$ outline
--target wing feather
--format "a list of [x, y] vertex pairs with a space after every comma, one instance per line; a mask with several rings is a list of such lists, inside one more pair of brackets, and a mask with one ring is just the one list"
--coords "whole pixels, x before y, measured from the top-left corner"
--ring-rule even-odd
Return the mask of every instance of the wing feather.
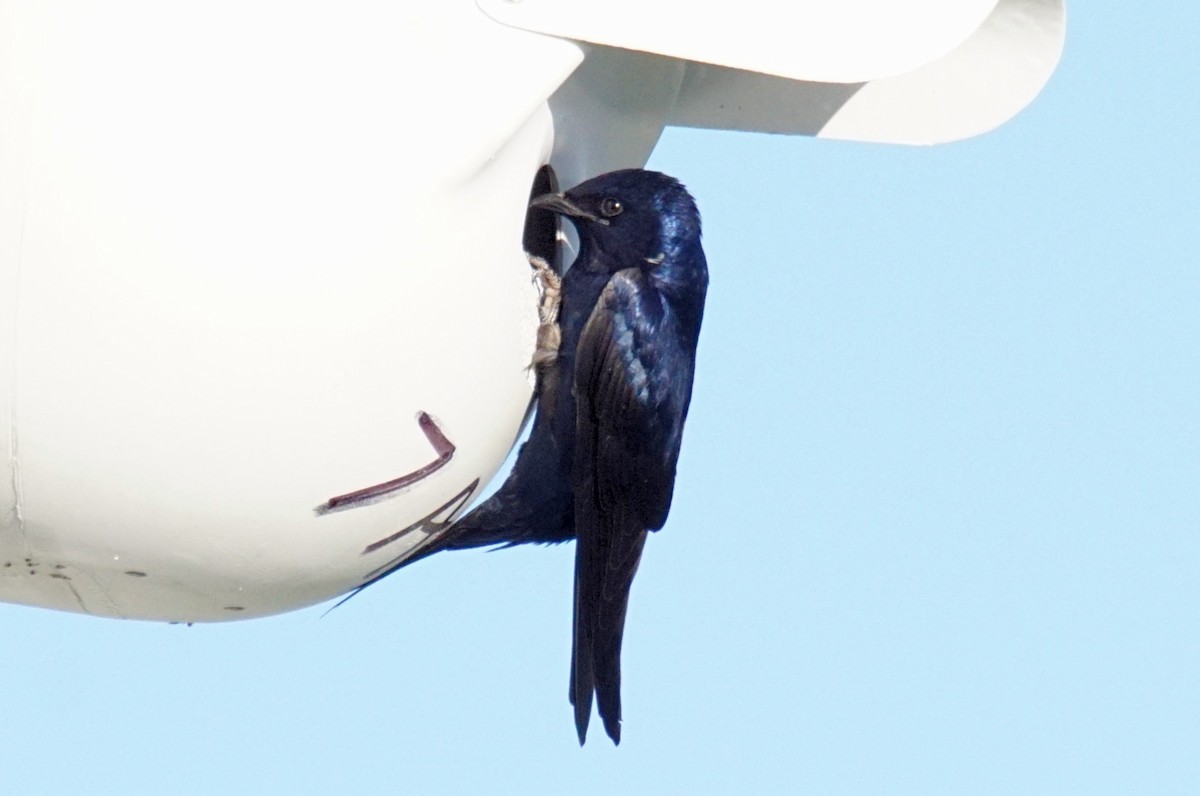
[[[585, 736], [594, 692], [607, 733], [618, 743], [620, 735], [620, 653], [630, 588], [642, 554], [648, 530], [661, 528], [670, 504], [683, 421], [691, 386], [691, 356], [679, 356], [679, 339], [670, 310], [643, 272], [632, 269], [615, 274], [602, 294], [583, 331], [577, 351], [575, 382], [577, 410], [575, 463], [573, 473], [577, 543], [571, 697], [581, 744]], [[670, 372], [684, 361], [686, 373]]]

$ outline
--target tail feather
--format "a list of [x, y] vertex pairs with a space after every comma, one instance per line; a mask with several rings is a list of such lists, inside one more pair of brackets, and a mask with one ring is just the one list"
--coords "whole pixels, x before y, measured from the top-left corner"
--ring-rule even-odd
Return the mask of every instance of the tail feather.
[[576, 558], [575, 614], [570, 701], [574, 707], [577, 730], [581, 744], [585, 741], [594, 695], [607, 735], [619, 745], [621, 733], [621, 650], [630, 589], [647, 537], [647, 531], [632, 528], [624, 531], [610, 525], [595, 537], [585, 531], [581, 536]]
[[592, 707], [595, 684], [593, 664], [590, 655], [586, 653], [590, 641], [579, 631], [582, 625], [577, 616], [576, 623], [576, 631], [572, 656], [571, 677], [571, 685], [569, 699], [574, 708], [574, 715], [578, 738], [581, 746], [585, 743]]

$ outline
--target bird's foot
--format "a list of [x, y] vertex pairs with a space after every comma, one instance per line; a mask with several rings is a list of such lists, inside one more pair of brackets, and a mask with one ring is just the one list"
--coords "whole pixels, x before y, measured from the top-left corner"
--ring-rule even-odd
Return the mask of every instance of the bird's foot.
[[544, 258], [527, 253], [527, 257], [533, 272], [533, 280], [538, 287], [539, 297], [539, 304], [538, 308], [539, 320], [535, 350], [529, 367], [540, 371], [554, 362], [557, 358], [561, 340], [561, 331], [557, 321], [561, 302], [561, 278]]

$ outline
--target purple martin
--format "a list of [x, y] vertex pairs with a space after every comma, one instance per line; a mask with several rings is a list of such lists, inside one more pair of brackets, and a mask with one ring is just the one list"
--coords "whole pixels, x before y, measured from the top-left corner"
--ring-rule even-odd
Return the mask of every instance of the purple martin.
[[594, 696], [608, 736], [620, 743], [620, 653], [630, 587], [649, 531], [663, 528], [670, 507], [683, 430], [691, 397], [696, 351], [708, 280], [698, 209], [686, 189], [674, 178], [652, 171], [630, 169], [600, 175], [568, 191], [537, 196], [529, 205], [562, 215], [574, 224], [579, 236], [580, 252], [561, 283], [560, 342], [556, 358], [541, 368], [534, 425], [507, 480], [493, 496], [462, 518], [418, 557], [442, 550], [498, 544], [555, 543], [577, 538], [570, 696], [580, 743], [585, 741]]
[[620, 653], [629, 592], [649, 531], [663, 528], [670, 507], [683, 430], [691, 396], [697, 344], [708, 280], [706, 262], [700, 243], [700, 221], [693, 200], [678, 182], [650, 171], [614, 174], [615, 187], [584, 206], [570, 200], [557, 208], [575, 223], [581, 239], [580, 259], [585, 268], [612, 274], [578, 337], [574, 377], [576, 416], [574, 461], [571, 473], [576, 541], [574, 639], [570, 693], [580, 742], [584, 742], [594, 694], [607, 733], [616, 744], [620, 739]]

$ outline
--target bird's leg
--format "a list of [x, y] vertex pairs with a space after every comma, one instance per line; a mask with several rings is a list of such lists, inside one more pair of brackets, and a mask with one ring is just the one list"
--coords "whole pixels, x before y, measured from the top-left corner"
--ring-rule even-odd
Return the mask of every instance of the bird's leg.
[[561, 338], [561, 332], [558, 322], [559, 309], [561, 301], [561, 278], [546, 260], [538, 256], [527, 253], [527, 257], [533, 271], [533, 280], [538, 287], [539, 297], [539, 323], [535, 350], [529, 368], [536, 368], [540, 372], [557, 359]]

